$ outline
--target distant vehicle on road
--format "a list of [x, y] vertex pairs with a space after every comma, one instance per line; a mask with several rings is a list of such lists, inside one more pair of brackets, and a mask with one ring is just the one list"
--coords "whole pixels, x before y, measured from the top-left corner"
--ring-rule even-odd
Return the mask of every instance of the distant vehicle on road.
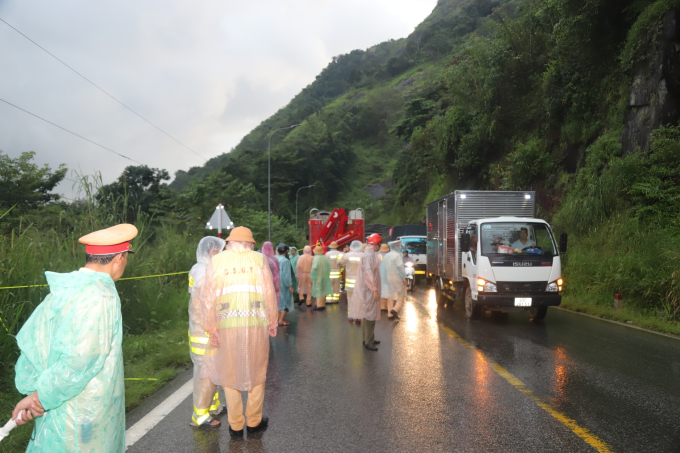
[[456, 191], [429, 204], [427, 208], [427, 277], [434, 284], [438, 303], [442, 304], [449, 300], [464, 300], [466, 316], [470, 319], [478, 318], [483, 310], [506, 312], [525, 310], [530, 312], [533, 320], [543, 320], [549, 306], [557, 306], [561, 303], [562, 281], [560, 253], [565, 253], [567, 248], [567, 235], [561, 235], [559, 251], [549, 224], [543, 220], [535, 218], [535, 193], [530, 191]]
[[393, 240], [401, 240], [402, 244], [402, 252], [407, 251], [410, 256], [414, 261], [414, 274], [416, 279], [415, 283], [420, 283], [421, 277], [426, 277], [427, 265], [427, 246], [426, 225], [399, 225], [391, 228], [390, 235]]

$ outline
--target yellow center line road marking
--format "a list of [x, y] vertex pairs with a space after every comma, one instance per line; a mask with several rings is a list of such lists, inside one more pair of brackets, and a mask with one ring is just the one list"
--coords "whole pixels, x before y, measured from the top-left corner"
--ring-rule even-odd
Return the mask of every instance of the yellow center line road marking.
[[[494, 371], [514, 387], [527, 396], [537, 405], [569, 429], [579, 437], [594, 448], [601, 453], [613, 453], [612, 447], [603, 441], [587, 429], [582, 427], [574, 420], [561, 413], [551, 405], [545, 402], [531, 392], [523, 382], [497, 363], [484, 354], [479, 348], [466, 341], [451, 329], [438, 322], [439, 327], [450, 336], [458, 341], [462, 346], [475, 351], [482, 360]], [[419, 303], [415, 303], [418, 310], [430, 317], [430, 313]]]

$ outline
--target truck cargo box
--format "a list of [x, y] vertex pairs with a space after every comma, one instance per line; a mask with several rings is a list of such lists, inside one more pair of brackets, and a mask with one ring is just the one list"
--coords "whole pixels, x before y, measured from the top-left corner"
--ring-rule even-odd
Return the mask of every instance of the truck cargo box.
[[459, 190], [427, 204], [427, 277], [438, 277], [455, 282], [463, 282], [462, 272], [460, 241], [461, 229], [465, 228], [471, 220], [505, 216], [523, 217], [530, 218], [535, 217], [535, 191], [484, 191]]

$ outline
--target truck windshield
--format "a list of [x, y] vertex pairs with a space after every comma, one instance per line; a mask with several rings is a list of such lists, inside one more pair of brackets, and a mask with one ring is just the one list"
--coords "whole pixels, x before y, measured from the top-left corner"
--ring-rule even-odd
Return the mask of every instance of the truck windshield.
[[496, 222], [492, 223], [484, 223], [481, 228], [481, 250], [483, 255], [504, 254], [533, 254], [555, 256], [557, 255], [557, 250], [552, 233], [548, 225], [542, 223], [520, 222]]
[[406, 251], [410, 254], [427, 254], [427, 238], [401, 238], [402, 244], [402, 252]]

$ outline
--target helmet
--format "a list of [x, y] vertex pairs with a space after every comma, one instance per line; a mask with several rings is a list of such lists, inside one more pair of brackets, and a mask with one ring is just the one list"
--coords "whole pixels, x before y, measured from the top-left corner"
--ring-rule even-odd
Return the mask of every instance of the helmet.
[[382, 242], [382, 238], [379, 234], [375, 233], [374, 233], [367, 238], [367, 243], [372, 245], [376, 245], [381, 243]]

